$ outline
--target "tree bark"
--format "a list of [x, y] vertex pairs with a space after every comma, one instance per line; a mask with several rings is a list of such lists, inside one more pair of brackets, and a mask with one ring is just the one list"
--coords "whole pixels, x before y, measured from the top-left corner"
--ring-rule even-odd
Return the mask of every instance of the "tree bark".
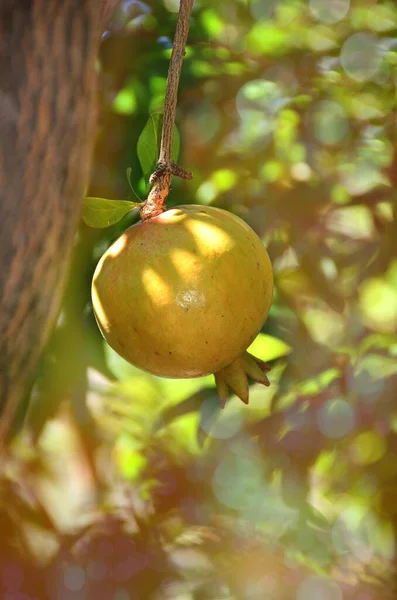
[[30, 382], [41, 351], [57, 316], [79, 216], [81, 200], [89, 177], [93, 136], [96, 122], [96, 73], [95, 64], [103, 19], [108, 18], [116, 0], [29, 0], [2, 0], [0, 9], [0, 201], [0, 448], [9, 433], [18, 405]]

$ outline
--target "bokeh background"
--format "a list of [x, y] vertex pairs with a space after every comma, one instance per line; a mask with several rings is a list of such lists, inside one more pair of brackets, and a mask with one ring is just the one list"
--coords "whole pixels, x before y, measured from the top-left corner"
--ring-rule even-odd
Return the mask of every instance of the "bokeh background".
[[[262, 238], [274, 265], [275, 291], [271, 313], [253, 348], [257, 355], [271, 364], [270, 389], [253, 384], [248, 408], [232, 396], [223, 412], [219, 410], [212, 378], [178, 381], [155, 378], [128, 365], [105, 344], [94, 322], [90, 300], [90, 280], [99, 257], [124, 229], [139, 218], [136, 210], [112, 227], [96, 231], [81, 223], [67, 292], [57, 327], [45, 352], [28, 407], [25, 426], [13, 441], [11, 457], [2, 473], [0, 525], [1, 597], [12, 600], [381, 600], [397, 597], [396, 552], [397, 518], [397, 240], [396, 207], [397, 8], [394, 2], [377, 0], [196, 0], [180, 87], [177, 120], [181, 141], [180, 164], [195, 173], [192, 183], [175, 179], [168, 204], [197, 203], [222, 207], [244, 218]], [[99, 62], [101, 111], [89, 195], [115, 199], [144, 199], [148, 189], [137, 155], [137, 141], [151, 112], [161, 111], [178, 6], [178, 0], [123, 1], [103, 37]]]

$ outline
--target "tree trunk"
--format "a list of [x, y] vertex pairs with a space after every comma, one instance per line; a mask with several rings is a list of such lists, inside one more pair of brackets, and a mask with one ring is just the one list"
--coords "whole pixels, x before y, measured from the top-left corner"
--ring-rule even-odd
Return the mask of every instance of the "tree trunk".
[[79, 216], [81, 200], [89, 177], [90, 161], [96, 118], [96, 80], [95, 63], [102, 24], [109, 15], [117, 0], [2, 0], [0, 10], [0, 323], [0, 447], [9, 432], [17, 407], [32, 377], [40, 353], [57, 316]]

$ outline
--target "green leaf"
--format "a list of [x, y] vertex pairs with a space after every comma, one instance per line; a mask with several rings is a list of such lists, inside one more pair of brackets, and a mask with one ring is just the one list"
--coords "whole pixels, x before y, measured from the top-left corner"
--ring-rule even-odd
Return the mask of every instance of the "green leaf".
[[[152, 113], [149, 118], [138, 140], [137, 149], [138, 158], [144, 175], [147, 181], [154, 171], [159, 158], [163, 117], [163, 113]], [[174, 124], [173, 156], [173, 160], [177, 161], [179, 153], [180, 143], [180, 139], [179, 132]]]
[[248, 349], [248, 351], [262, 360], [267, 361], [273, 360], [288, 355], [291, 351], [291, 347], [280, 339], [264, 334], [259, 334], [257, 337]]
[[90, 197], [86, 197], [83, 202], [82, 219], [88, 226], [95, 228], [105, 228], [118, 222], [130, 211], [142, 205], [142, 203], [120, 200], [110, 200], [102, 198]]

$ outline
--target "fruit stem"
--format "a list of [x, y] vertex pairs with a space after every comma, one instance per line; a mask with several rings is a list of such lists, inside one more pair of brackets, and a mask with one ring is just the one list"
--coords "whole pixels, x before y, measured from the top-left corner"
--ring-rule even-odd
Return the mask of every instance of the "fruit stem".
[[169, 192], [173, 175], [186, 179], [192, 179], [192, 174], [175, 164], [172, 159], [173, 136], [177, 102], [178, 88], [189, 28], [189, 22], [194, 0], [180, 0], [180, 5], [175, 34], [172, 53], [169, 65], [165, 98], [160, 153], [156, 169], [149, 180], [152, 186], [147, 199], [140, 213], [142, 220], [146, 220], [164, 212], [166, 200]]

